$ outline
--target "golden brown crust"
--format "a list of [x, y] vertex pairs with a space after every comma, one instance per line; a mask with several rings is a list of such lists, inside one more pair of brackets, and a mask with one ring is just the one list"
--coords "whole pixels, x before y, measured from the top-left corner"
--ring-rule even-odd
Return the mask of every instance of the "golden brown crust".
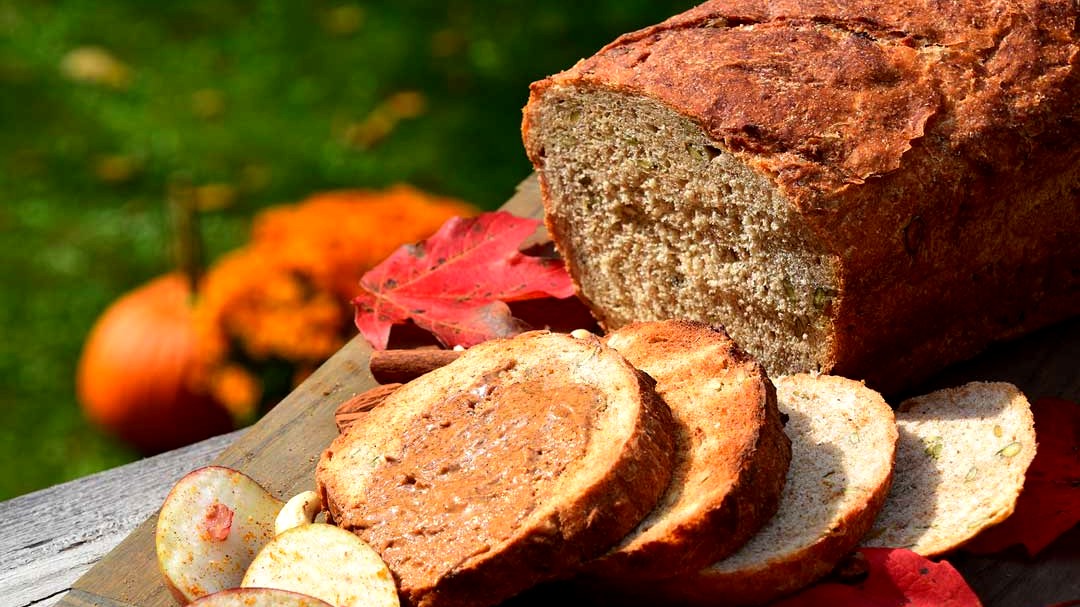
[[[715, 605], [720, 596], [724, 605], [760, 605], [797, 590], [827, 574], [865, 536], [883, 506], [891, 485], [894, 448], [898, 437], [892, 412], [880, 395], [845, 377], [798, 375], [779, 378], [777, 384], [782, 409], [796, 427], [792, 448], [798, 452], [789, 475], [800, 475], [789, 483], [776, 519], [739, 553], [701, 570], [644, 587], [632, 586], [631, 592], [642, 596], [640, 604]], [[840, 490], [817, 477], [821, 474], [820, 464], [833, 471], [838, 466], [845, 469]], [[846, 451], [843, 465], [830, 451]], [[850, 440], [849, 431], [862, 437]], [[814, 416], [817, 420], [809, 423], [806, 416]], [[804, 512], [819, 512], [809, 518]]]
[[[551, 87], [601, 88], [654, 99], [696, 122], [711, 139], [773, 182], [799, 212], [840, 268], [838, 296], [831, 307], [830, 351], [819, 361], [818, 370], [864, 379], [886, 393], [905, 387], [953, 361], [973, 355], [994, 339], [1008, 338], [1080, 312], [1080, 157], [1080, 36], [1076, 27], [1079, 9], [1073, 0], [938, 3], [927, 0], [834, 3], [811, 0], [724, 0], [709, 2], [655, 26], [627, 34], [565, 72], [533, 84], [529, 105], [537, 104]], [[528, 154], [543, 178], [544, 159], [530, 131], [536, 127], [528, 110], [522, 127]], [[559, 243], [564, 226], [548, 226]], [[602, 302], [591, 303], [603, 319]], [[569, 259], [572, 272], [581, 262]]]
[[[805, 0], [713, 0], [649, 28], [624, 35], [569, 70], [533, 85], [534, 97], [553, 84], [592, 85], [653, 97], [697, 121], [712, 138], [741, 153], [763, 173], [773, 174], [789, 196], [808, 210], [831, 211], [844, 201], [828, 198], [872, 177], [892, 172], [901, 167], [901, 158], [925, 134], [928, 123], [950, 140], [933, 143], [979, 148], [958, 151], [977, 154], [998, 170], [1014, 172], [1022, 162], [1021, 151], [1032, 147], [1041, 136], [1061, 141], [1060, 122], [1080, 119], [1080, 111], [1064, 93], [1075, 91], [1077, 53], [1075, 4], [1068, 2], [954, 3], [946, 6], [925, 1], [828, 3]], [[1015, 88], [1015, 95], [1002, 95], [1001, 87]]]
[[612, 579], [657, 579], [692, 572], [735, 551], [775, 513], [791, 456], [790, 442], [782, 429], [773, 386], [761, 366], [738, 347], [721, 329], [690, 321], [665, 321], [631, 324], [605, 337], [606, 342], [657, 381], [656, 390], [666, 400], [682, 430], [676, 448], [680, 452], [669, 493], [660, 500], [660, 506], [613, 550], [589, 565], [589, 574]]
[[[540, 470], [556, 477], [535, 489], [533, 506], [506, 537], [493, 537], [490, 545], [430, 575], [426, 563], [439, 561], [434, 554], [394, 554], [391, 540], [382, 552], [398, 579], [402, 602], [408, 605], [488, 605], [501, 601], [540, 581], [570, 575], [583, 561], [597, 556], [621, 538], [651, 510], [671, 479], [673, 422], [670, 411], [653, 389], [651, 380], [597, 340], [577, 340], [565, 335], [536, 332], [508, 340], [498, 340], [473, 347], [454, 362], [400, 387], [384, 403], [336, 438], [319, 462], [316, 478], [332, 520], [364, 538], [371, 533], [368, 505], [379, 500], [364, 493], [374, 474], [363, 469], [372, 467], [372, 453], [390, 453], [393, 461], [417, 464], [422, 471], [426, 462], [410, 462], [400, 449], [404, 425], [434, 410], [435, 404], [475, 387], [477, 377], [497, 396], [511, 382], [531, 378], [531, 369], [542, 367], [543, 373], [560, 367], [573, 382], [587, 382], [608, 396], [588, 425], [576, 430], [557, 425], [565, 431], [586, 434], [584, 458], [559, 470]], [[478, 508], [502, 508], [505, 502], [499, 498], [477, 503]], [[455, 445], [449, 443], [444, 464], [455, 461]], [[513, 445], [514, 452], [529, 452], [533, 445]], [[492, 426], [481, 423], [476, 432]]]
[[725, 596], [729, 605], [760, 605], [803, 588], [828, 574], [844, 556], [851, 552], [872, 527], [875, 515], [881, 510], [891, 484], [891, 477], [861, 508], [848, 511], [839, 521], [835, 531], [791, 558], [773, 563], [767, 567], [751, 571], [707, 578], [703, 581], [688, 581], [680, 592], [685, 593], [682, 602], [703, 605], [712, 604], [719, 593]]

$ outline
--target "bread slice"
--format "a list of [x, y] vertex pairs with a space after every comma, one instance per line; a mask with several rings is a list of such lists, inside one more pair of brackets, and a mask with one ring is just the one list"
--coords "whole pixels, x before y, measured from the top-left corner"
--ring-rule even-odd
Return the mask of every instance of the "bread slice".
[[736, 553], [695, 573], [656, 583], [646, 590], [652, 601], [696, 605], [737, 605], [760, 604], [800, 588], [827, 574], [869, 529], [882, 506], [890, 485], [897, 434], [892, 411], [879, 394], [858, 382], [841, 377], [800, 374], [776, 379], [779, 409], [787, 418], [786, 429], [792, 441], [792, 459], [778, 512], [752, 539]]
[[337, 525], [356, 533], [378, 551], [395, 575], [403, 604], [420, 606], [491, 605], [543, 580], [567, 576], [584, 562], [605, 552], [652, 510], [671, 479], [675, 423], [667, 406], [655, 393], [652, 380], [596, 339], [580, 340], [561, 334], [535, 332], [476, 345], [450, 364], [403, 385], [331, 443], [317, 465], [316, 478], [330, 516]]
[[958, 387], [942, 390], [907, 400], [898, 407], [897, 418], [900, 434], [895, 479], [884, 509], [863, 543], [868, 546], [907, 548], [924, 556], [936, 556], [961, 546], [985, 528], [1002, 521], [1011, 514], [1023, 485], [1026, 471], [1036, 452], [1036, 438], [1030, 405], [1022, 393], [1012, 384], [975, 382]]
[[539, 176], [548, 228], [580, 291], [609, 331], [632, 321], [687, 317], [723, 326], [740, 345], [763, 362], [770, 375], [814, 370], [861, 379], [887, 394], [1001, 339], [1080, 313], [1080, 186], [1080, 76], [1077, 56], [1080, 8], [1074, 0], [1044, 0], [1036, 11], [1020, 0], [934, 2], [918, 0], [820, 2], [809, 0], [711, 0], [654, 26], [624, 35], [567, 70], [533, 84], [521, 127], [526, 151]]
[[591, 574], [614, 579], [653, 579], [695, 571], [737, 549], [775, 513], [791, 456], [790, 444], [781, 424], [773, 387], [761, 366], [740, 349], [723, 330], [688, 321], [661, 321], [631, 324], [607, 336], [604, 341], [657, 381], [656, 390], [670, 407], [680, 428], [676, 443], [677, 461], [671, 485], [655, 510], [612, 550], [587, 567]]

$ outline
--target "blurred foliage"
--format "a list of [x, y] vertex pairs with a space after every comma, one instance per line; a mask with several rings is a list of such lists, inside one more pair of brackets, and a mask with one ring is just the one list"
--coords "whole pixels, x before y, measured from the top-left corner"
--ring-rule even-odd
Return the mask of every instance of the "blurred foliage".
[[211, 260], [245, 242], [252, 214], [271, 204], [296, 201], [315, 191], [344, 187], [381, 187], [401, 181], [489, 208], [497, 207], [530, 170], [521, 148], [518, 128], [529, 82], [574, 64], [620, 33], [654, 23], [693, 3], [643, 0], [453, 1], [442, 3], [394, 0], [350, 4], [276, 1], [0, 1], [0, 298], [0, 462], [0, 500], [128, 461], [134, 454], [86, 425], [74, 400], [73, 375], [81, 344], [94, 319], [118, 295], [172, 268], [167, 217], [163, 202], [167, 182], [181, 174], [199, 187], [203, 232]]
[[255, 215], [249, 242], [219, 258], [204, 276], [192, 308], [196, 341], [195, 366], [189, 379], [198, 391], [208, 393], [240, 422], [251, 422], [274, 405], [356, 334], [352, 301], [360, 292], [357, 285], [367, 271], [381, 262], [403, 243], [414, 242], [432, 235], [451, 217], [474, 215], [477, 209], [456, 199], [434, 196], [403, 184], [380, 190], [335, 190], [312, 195], [299, 204], [278, 206]]

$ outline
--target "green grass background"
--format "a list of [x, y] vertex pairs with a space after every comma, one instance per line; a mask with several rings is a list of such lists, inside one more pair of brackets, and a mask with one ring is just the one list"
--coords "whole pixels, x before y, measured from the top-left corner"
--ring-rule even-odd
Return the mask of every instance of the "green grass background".
[[[375, 1], [352, 4], [289, 1], [239, 2], [53, 1], [0, 0], [0, 421], [0, 500], [130, 461], [138, 456], [85, 423], [75, 402], [73, 376], [81, 344], [94, 319], [116, 296], [170, 269], [169, 227], [163, 201], [167, 182], [180, 173], [196, 184], [225, 183], [237, 193], [236, 202], [203, 215], [202, 228], [210, 259], [245, 242], [252, 214], [269, 205], [297, 200], [316, 190], [341, 187], [381, 187], [401, 180], [494, 209], [531, 170], [522, 152], [518, 128], [529, 82], [567, 67], [623, 32], [654, 23], [693, 4], [685, 1], [618, 0], [521, 2], [515, 1]], [[362, 120], [381, 100], [402, 89], [421, 91], [429, 101], [425, 115], [401, 122], [381, 143], [366, 149], [348, 144], [344, 125]], [[120, 89], [72, 81], [59, 68], [67, 52], [88, 45], [103, 47], [131, 70], [129, 85]], [[102, 179], [97, 168], [110, 157], [134, 169], [123, 179]], [[195, 97], [210, 89], [221, 111], [200, 111]]]

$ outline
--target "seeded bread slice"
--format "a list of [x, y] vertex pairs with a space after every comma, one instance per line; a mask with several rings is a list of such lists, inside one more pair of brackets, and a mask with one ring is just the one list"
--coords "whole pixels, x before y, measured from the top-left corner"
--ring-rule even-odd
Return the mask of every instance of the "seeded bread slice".
[[695, 573], [657, 583], [649, 592], [653, 600], [693, 605], [737, 605], [760, 604], [803, 587], [829, 572], [842, 557], [858, 544], [880, 510], [890, 487], [897, 432], [892, 411], [879, 394], [861, 383], [838, 377], [801, 374], [779, 378], [776, 382], [779, 408], [787, 417], [786, 430], [792, 441], [792, 458], [778, 513], [744, 546], [734, 554]]
[[1023, 485], [1026, 471], [1036, 452], [1036, 438], [1030, 405], [1022, 393], [1012, 384], [973, 382], [960, 387], [942, 390], [907, 400], [898, 407], [897, 420], [900, 432], [895, 479], [884, 509], [864, 542], [866, 546], [903, 547], [925, 556], [935, 556], [958, 547], [986, 528], [1004, 520], [1011, 514]]
[[697, 570], [739, 548], [775, 513], [791, 456], [790, 442], [784, 432], [776, 405], [775, 390], [760, 364], [739, 348], [723, 330], [697, 322], [661, 321], [631, 324], [607, 336], [605, 342], [657, 381], [656, 389], [672, 411], [681, 428], [676, 441], [677, 461], [671, 486], [656, 509], [613, 550], [589, 565], [589, 572], [603, 577], [641, 579], [668, 577]]
[[380, 553], [395, 576], [403, 604], [419, 606], [484, 606], [501, 601], [543, 580], [568, 576], [587, 560], [604, 553], [651, 511], [671, 480], [674, 422], [669, 409], [653, 390], [653, 381], [597, 339], [582, 340], [546, 332], [532, 332], [511, 339], [488, 342], [469, 349], [457, 360], [400, 387], [331, 443], [317, 466], [316, 479], [333, 522], [356, 533]]

